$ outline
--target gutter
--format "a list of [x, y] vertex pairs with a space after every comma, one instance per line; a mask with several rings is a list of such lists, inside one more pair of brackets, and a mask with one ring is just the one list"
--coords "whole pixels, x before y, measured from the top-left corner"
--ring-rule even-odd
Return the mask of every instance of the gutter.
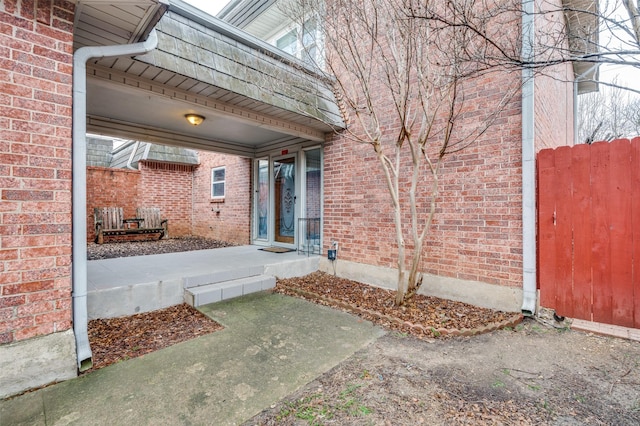
[[106, 46], [88, 46], [80, 48], [74, 53], [73, 72], [73, 94], [72, 193], [72, 274], [73, 326], [76, 343], [77, 362], [79, 371], [84, 371], [92, 367], [92, 355], [88, 339], [87, 288], [87, 262], [86, 258], [87, 242], [86, 217], [87, 219], [86, 198], [86, 64], [88, 60], [108, 57], [131, 56], [144, 54], [156, 48], [158, 41], [156, 31], [152, 30], [145, 42], [124, 45]]
[[[523, 302], [521, 310], [524, 315], [535, 315], [537, 304], [536, 255], [536, 193], [535, 170], [535, 142], [534, 73], [532, 67], [524, 66], [522, 72], [522, 198], [523, 248]], [[523, 11], [522, 20], [522, 60], [531, 63], [534, 58], [534, 32], [535, 28], [534, 11], [534, 0], [522, 0]]]

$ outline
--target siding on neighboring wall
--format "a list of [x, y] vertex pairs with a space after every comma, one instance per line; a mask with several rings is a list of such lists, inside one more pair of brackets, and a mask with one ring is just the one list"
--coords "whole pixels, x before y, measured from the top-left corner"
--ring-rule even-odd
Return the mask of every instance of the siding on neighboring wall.
[[113, 147], [113, 140], [94, 138], [87, 136], [87, 166], [104, 167], [108, 167], [111, 163]]
[[[194, 186], [193, 213], [194, 235], [198, 235], [238, 244], [250, 244], [251, 190], [251, 159], [208, 152], [200, 152], [200, 165], [194, 173]], [[211, 168], [226, 167], [225, 174], [225, 199], [221, 201], [211, 199]]]
[[40, 0], [28, 2], [4, 2], [0, 14], [0, 25], [2, 36], [0, 71], [0, 344], [67, 330], [71, 327], [71, 231], [72, 32], [74, 4], [63, 0], [49, 1]]

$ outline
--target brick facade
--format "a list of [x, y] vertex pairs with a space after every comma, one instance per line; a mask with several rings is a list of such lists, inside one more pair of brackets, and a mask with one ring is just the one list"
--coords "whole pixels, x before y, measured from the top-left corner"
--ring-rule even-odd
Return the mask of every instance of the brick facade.
[[[465, 86], [464, 98], [473, 100], [464, 104], [467, 114], [456, 121], [456, 129], [463, 134], [472, 131], [492, 111], [501, 110], [499, 117], [476, 142], [462, 151], [446, 157], [441, 171], [436, 216], [425, 243], [421, 270], [439, 276], [516, 287], [522, 287], [522, 134], [521, 101], [519, 93], [512, 97], [504, 107], [499, 107], [505, 87], [518, 85], [520, 73], [484, 75]], [[324, 250], [331, 241], [340, 242], [340, 257], [345, 260], [395, 269], [397, 249], [391, 201], [383, 176], [381, 167], [371, 147], [356, 144], [339, 135], [331, 135], [325, 145]], [[571, 121], [571, 102], [567, 98], [558, 103], [557, 93], [568, 93], [571, 84], [547, 78], [537, 83], [536, 88], [542, 95], [536, 98], [536, 114], [553, 114], [554, 118], [545, 118], [539, 122], [541, 137], [548, 142], [567, 144], [566, 120]], [[420, 199], [422, 211], [427, 211], [427, 198], [423, 192]], [[405, 230], [405, 241], [410, 250], [411, 237]], [[404, 192], [402, 202], [408, 207], [408, 195]], [[387, 128], [397, 127], [399, 123], [386, 123]], [[408, 188], [408, 176], [403, 185]], [[559, 138], [548, 139], [555, 133]], [[407, 214], [403, 220], [407, 223], [409, 218]]]
[[[123, 207], [125, 217], [134, 217], [136, 208], [143, 206], [160, 208], [164, 218], [169, 218], [169, 237], [195, 235], [240, 244], [250, 243], [251, 185], [251, 163], [249, 159], [228, 155], [205, 152], [199, 152], [200, 165], [196, 167], [184, 165], [146, 161], [140, 161], [140, 170], [134, 170], [94, 167], [87, 167], [87, 241], [93, 241], [95, 237], [93, 209], [97, 207], [114, 206]], [[216, 167], [226, 167], [225, 200], [211, 200], [211, 169]], [[154, 238], [154, 236], [131, 236], [130, 239]], [[117, 237], [120, 241], [125, 237]]]
[[192, 235], [192, 220], [193, 208], [192, 204], [193, 194], [193, 166], [152, 162], [148, 161], [141, 161], [141, 179], [139, 191], [140, 206], [151, 207], [159, 207], [162, 213], [162, 217], [169, 219], [169, 236], [174, 237]]
[[[208, 152], [200, 152], [200, 165], [194, 173], [193, 226], [193, 234], [239, 244], [249, 244], [251, 236], [251, 196], [252, 192], [251, 173], [251, 159]], [[212, 200], [211, 195], [211, 169], [225, 166], [225, 195], [224, 200]]]
[[573, 85], [565, 83], [573, 78], [572, 64], [560, 64], [547, 71], [544, 75], [536, 76], [535, 85], [535, 145], [536, 153], [543, 149], [567, 145], [573, 145], [574, 136], [573, 121]]
[[74, 4], [63, 0], [39, 0], [27, 2], [0, 2], [0, 164], [0, 302], [0, 343], [8, 343], [67, 330], [71, 328], [71, 225], [72, 35]]
[[[0, 344], [10, 348], [12, 343], [40, 336], [72, 334], [71, 230], [72, 199], [72, 58], [74, 2], [62, 0], [0, 1]], [[489, 112], [501, 110], [496, 122], [470, 147], [446, 158], [441, 171], [437, 216], [425, 244], [422, 270], [440, 276], [517, 287], [522, 286], [521, 103], [518, 95], [510, 99], [504, 107], [498, 107], [506, 86], [520, 84], [520, 73], [485, 75], [465, 87], [465, 111], [456, 125], [462, 133], [475, 127]], [[201, 151], [199, 167], [142, 161], [140, 171], [89, 168], [87, 177], [88, 239], [93, 240], [93, 207], [115, 205], [124, 207], [126, 216], [134, 216], [136, 206], [158, 206], [169, 221], [170, 236], [198, 235], [246, 245], [251, 242], [252, 163], [250, 159]], [[391, 204], [378, 161], [370, 146], [355, 144], [342, 135], [330, 134], [324, 146], [324, 251], [332, 240], [340, 243], [340, 259], [394, 269], [397, 252]], [[536, 150], [564, 143], [572, 137], [572, 102], [570, 86], [556, 77], [572, 79], [570, 67], [558, 66], [549, 77], [536, 77]], [[225, 166], [225, 198], [219, 201], [211, 198], [211, 168]], [[320, 206], [308, 200], [306, 215], [317, 214]], [[399, 125], [389, 120], [381, 124], [389, 130]], [[320, 179], [307, 179], [308, 189], [319, 183]], [[421, 207], [426, 212], [427, 198], [422, 194]]]
[[[93, 212], [95, 207], [123, 207], [124, 217], [135, 217], [137, 207], [159, 207], [163, 218], [167, 218], [169, 222], [169, 237], [192, 235], [192, 208], [194, 167], [189, 165], [170, 164], [147, 161], [140, 161], [140, 170], [133, 170], [96, 167], [87, 167], [87, 241], [93, 241], [95, 237], [94, 221]], [[135, 235], [127, 238], [137, 240], [157, 238], [153, 235]], [[117, 237], [119, 241], [126, 237]]]
[[[458, 91], [458, 99], [464, 99], [463, 104], [457, 105], [453, 134], [453, 140], [478, 133], [488, 123], [492, 124], [471, 145], [444, 158], [439, 174], [436, 216], [425, 240], [420, 270], [441, 277], [471, 283], [478, 282], [520, 289], [523, 282], [522, 223], [522, 125], [521, 72], [495, 70], [472, 79], [465, 79]], [[333, 240], [340, 244], [340, 258], [346, 261], [386, 268], [396, 268], [398, 250], [391, 198], [380, 163], [370, 145], [353, 143], [353, 136], [329, 135], [325, 148], [324, 227], [324, 251]], [[536, 149], [546, 146], [570, 143], [572, 117], [572, 76], [570, 66], [563, 65], [545, 71], [549, 76], [537, 74], [535, 82], [535, 113]], [[402, 125], [396, 113], [380, 113], [395, 110], [388, 88], [371, 77], [367, 86], [373, 96], [383, 134], [380, 140], [390, 140], [385, 149], [394, 162], [391, 147]], [[428, 171], [422, 170], [423, 181], [417, 191], [419, 220], [424, 222], [428, 214], [431, 177]], [[400, 177], [400, 202], [404, 213], [409, 211], [410, 167]], [[412, 255], [412, 239], [408, 225], [411, 219], [407, 212], [402, 219], [406, 227], [403, 231], [408, 256]], [[355, 114], [347, 120], [355, 134], [364, 135]], [[441, 129], [447, 118], [443, 114], [436, 117], [434, 129]], [[401, 168], [410, 162], [407, 147], [403, 154]], [[509, 25], [514, 25], [513, 33], [521, 32], [517, 16]], [[561, 27], [565, 23], [561, 16], [559, 22], [550, 21], [545, 25]]]
[[101, 207], [123, 207], [123, 212], [126, 217], [134, 217], [136, 208], [139, 201], [138, 190], [140, 179], [140, 171], [132, 170], [107, 168], [103, 167], [87, 167], [87, 240], [92, 242], [95, 238], [94, 217], [94, 208]]
[[[572, 83], [574, 76], [573, 63], [563, 63], [551, 67], [547, 67], [536, 75], [534, 83], [535, 148], [536, 153], [545, 148], [553, 148], [565, 145], [573, 145], [574, 140], [573, 93], [574, 88]], [[563, 5], [557, 0], [546, 2], [537, 2], [537, 7], [543, 11], [536, 23], [537, 31], [542, 34], [563, 33], [565, 22], [555, 20], [553, 12]]]

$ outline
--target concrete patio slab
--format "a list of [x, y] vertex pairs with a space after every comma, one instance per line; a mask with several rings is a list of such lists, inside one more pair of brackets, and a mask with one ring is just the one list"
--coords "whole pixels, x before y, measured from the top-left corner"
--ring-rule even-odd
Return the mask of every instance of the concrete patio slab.
[[305, 275], [318, 270], [319, 256], [311, 256], [301, 255], [295, 252], [281, 253], [272, 253], [261, 250], [259, 246], [248, 245], [213, 249], [88, 261], [87, 304], [89, 319], [119, 317], [159, 309], [181, 303], [184, 299], [184, 284], [215, 276], [228, 277], [240, 272], [240, 276], [247, 271], [283, 278]]
[[23, 425], [81, 424], [85, 425], [176, 424], [196, 424], [235, 425], [241, 423], [330, 369], [384, 334], [383, 330], [355, 316], [283, 295], [261, 292], [224, 302], [203, 306], [201, 310], [225, 326], [224, 330], [204, 336], [134, 359], [115, 364], [84, 376], [0, 402], [0, 424]]

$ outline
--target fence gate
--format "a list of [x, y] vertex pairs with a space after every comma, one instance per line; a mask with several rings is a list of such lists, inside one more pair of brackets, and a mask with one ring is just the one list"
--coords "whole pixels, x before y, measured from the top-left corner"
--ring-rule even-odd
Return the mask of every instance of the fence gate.
[[558, 315], [621, 326], [640, 328], [640, 138], [620, 140], [539, 151], [537, 159], [538, 195], [538, 282], [541, 306], [554, 309]]

